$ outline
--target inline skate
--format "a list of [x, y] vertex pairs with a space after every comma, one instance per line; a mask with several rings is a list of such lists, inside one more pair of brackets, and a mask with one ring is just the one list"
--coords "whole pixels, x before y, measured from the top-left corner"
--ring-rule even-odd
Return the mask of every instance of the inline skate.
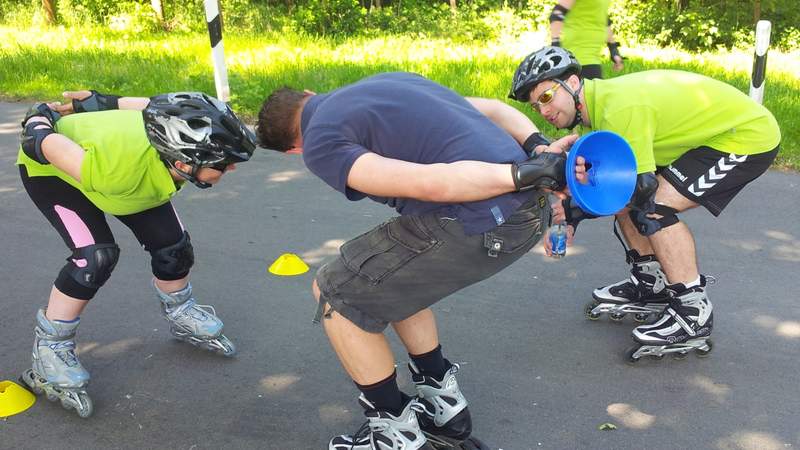
[[93, 404], [86, 390], [91, 376], [82, 365], [75, 354], [75, 344], [74, 337], [80, 321], [79, 317], [70, 322], [47, 319], [44, 310], [40, 309], [37, 313], [37, 325], [35, 329], [35, 338], [32, 354], [32, 368], [25, 371], [20, 378], [21, 383], [28, 386], [35, 394], [45, 394], [46, 398], [51, 401], [59, 400], [62, 406], [68, 410], [74, 409], [81, 418], [88, 418], [93, 413]]
[[633, 330], [632, 335], [637, 344], [626, 351], [625, 357], [628, 362], [633, 363], [646, 356], [658, 360], [662, 359], [666, 354], [670, 354], [676, 359], [683, 359], [692, 351], [696, 352], [697, 356], [702, 357], [707, 356], [714, 346], [710, 338], [713, 327], [713, 307], [706, 294], [705, 289], [708, 280], [704, 275], [700, 275], [700, 285], [687, 288], [682, 284], [671, 285], [666, 288], [673, 295], [668, 306], [660, 318], [654, 323], [640, 326]]
[[153, 286], [162, 305], [162, 310], [164, 317], [170, 325], [170, 332], [178, 339], [207, 350], [229, 357], [235, 355], [236, 351], [235, 345], [222, 333], [223, 323], [217, 316], [213, 307], [209, 305], [198, 305], [192, 295], [191, 282], [182, 290], [168, 294], [161, 291], [154, 281]]

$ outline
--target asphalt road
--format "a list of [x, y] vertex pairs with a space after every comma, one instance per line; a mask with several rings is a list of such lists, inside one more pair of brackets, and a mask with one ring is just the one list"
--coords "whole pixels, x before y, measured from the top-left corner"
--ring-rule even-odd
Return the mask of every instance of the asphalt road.
[[[718, 220], [702, 210], [681, 215], [695, 233], [701, 270], [719, 278], [708, 294], [715, 305], [714, 352], [706, 359], [642, 361], [635, 367], [622, 362], [634, 322], [587, 321], [581, 312], [593, 288], [625, 278], [624, 256], [605, 218], [580, 225], [577, 245], [561, 262], [545, 258], [538, 247], [498, 276], [451, 296], [435, 306], [445, 356], [463, 364], [458, 380], [469, 401], [476, 434], [494, 449], [800, 449], [800, 295], [795, 291], [800, 269], [800, 175], [770, 171], [739, 195]], [[393, 213], [387, 207], [365, 201], [349, 202], [305, 170], [300, 157], [261, 152], [209, 191], [188, 187], [173, 202], [191, 233], [197, 258], [192, 280], [199, 303], [212, 303], [225, 322], [225, 332], [240, 348], [236, 359], [217, 357], [171, 339], [150, 286], [149, 258], [124, 226], [110, 219], [123, 254], [113, 276], [85, 311], [78, 337], [78, 354], [93, 376], [89, 389], [97, 409], [88, 421], [41, 398], [29, 411], [0, 421], [0, 449], [323, 449], [331, 435], [356, 431], [363, 419], [356, 401], [357, 392], [338, 363], [321, 329], [310, 322], [316, 307], [309, 292], [314, 271], [343, 241], [372, 227]], [[23, 104], [0, 105], [0, 281], [0, 379], [13, 380], [30, 365], [35, 310], [45, 303], [51, 285], [69, 251], [24, 192], [14, 163]], [[275, 278], [265, 268], [283, 252], [299, 253], [313, 268], [306, 275]], [[412, 392], [405, 354], [394, 336], [401, 388]], [[596, 428], [609, 421], [618, 429], [602, 432]]]

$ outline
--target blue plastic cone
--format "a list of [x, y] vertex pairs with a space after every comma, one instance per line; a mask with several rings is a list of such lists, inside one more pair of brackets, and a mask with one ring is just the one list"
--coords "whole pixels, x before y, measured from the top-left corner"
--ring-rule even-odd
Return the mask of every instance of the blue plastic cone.
[[[566, 166], [567, 184], [573, 198], [584, 211], [597, 216], [605, 216], [615, 214], [629, 202], [635, 188], [637, 175], [636, 158], [629, 144], [618, 134], [608, 131], [594, 131], [583, 136], [575, 142], [568, 154]], [[591, 165], [588, 171], [588, 184], [582, 184], [575, 178], [574, 167], [577, 156], [585, 157], [587, 165]]]

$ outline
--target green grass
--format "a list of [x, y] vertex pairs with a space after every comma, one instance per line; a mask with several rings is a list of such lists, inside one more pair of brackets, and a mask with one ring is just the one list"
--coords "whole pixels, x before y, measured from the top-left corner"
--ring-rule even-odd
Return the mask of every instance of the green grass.
[[[510, 79], [517, 64], [528, 51], [542, 42], [542, 35], [533, 34], [520, 39], [466, 44], [441, 40], [394, 36], [337, 40], [289, 35], [238, 36], [228, 32], [224, 41], [234, 109], [247, 118], [254, 117], [264, 97], [275, 88], [285, 85], [324, 92], [378, 72], [400, 70], [417, 72], [452, 88], [462, 94], [502, 99], [506, 97]], [[177, 35], [129, 35], [89, 29], [23, 30], [0, 26], [0, 96], [9, 99], [56, 99], [63, 90], [85, 88], [136, 96], [148, 96], [167, 91], [198, 90], [215, 93], [208, 39], [205, 34]], [[764, 105], [778, 118], [783, 134], [782, 151], [775, 166], [800, 170], [800, 77], [800, 64], [796, 55], [783, 55], [772, 52]], [[749, 88], [750, 52], [740, 52], [694, 55], [672, 50], [637, 48], [627, 50], [626, 72], [660, 68], [672, 68], [702, 73], [727, 82], [746, 92]], [[513, 104], [531, 117], [546, 133], [559, 134], [524, 105]], [[605, 74], [617, 76], [606, 67]]]

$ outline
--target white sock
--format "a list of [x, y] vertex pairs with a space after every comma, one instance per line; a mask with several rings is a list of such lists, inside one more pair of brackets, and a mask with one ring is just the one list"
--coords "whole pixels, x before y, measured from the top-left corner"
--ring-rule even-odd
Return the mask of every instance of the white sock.
[[694, 287], [700, 285], [701, 279], [699, 275], [695, 280], [685, 285], [688, 288]]

